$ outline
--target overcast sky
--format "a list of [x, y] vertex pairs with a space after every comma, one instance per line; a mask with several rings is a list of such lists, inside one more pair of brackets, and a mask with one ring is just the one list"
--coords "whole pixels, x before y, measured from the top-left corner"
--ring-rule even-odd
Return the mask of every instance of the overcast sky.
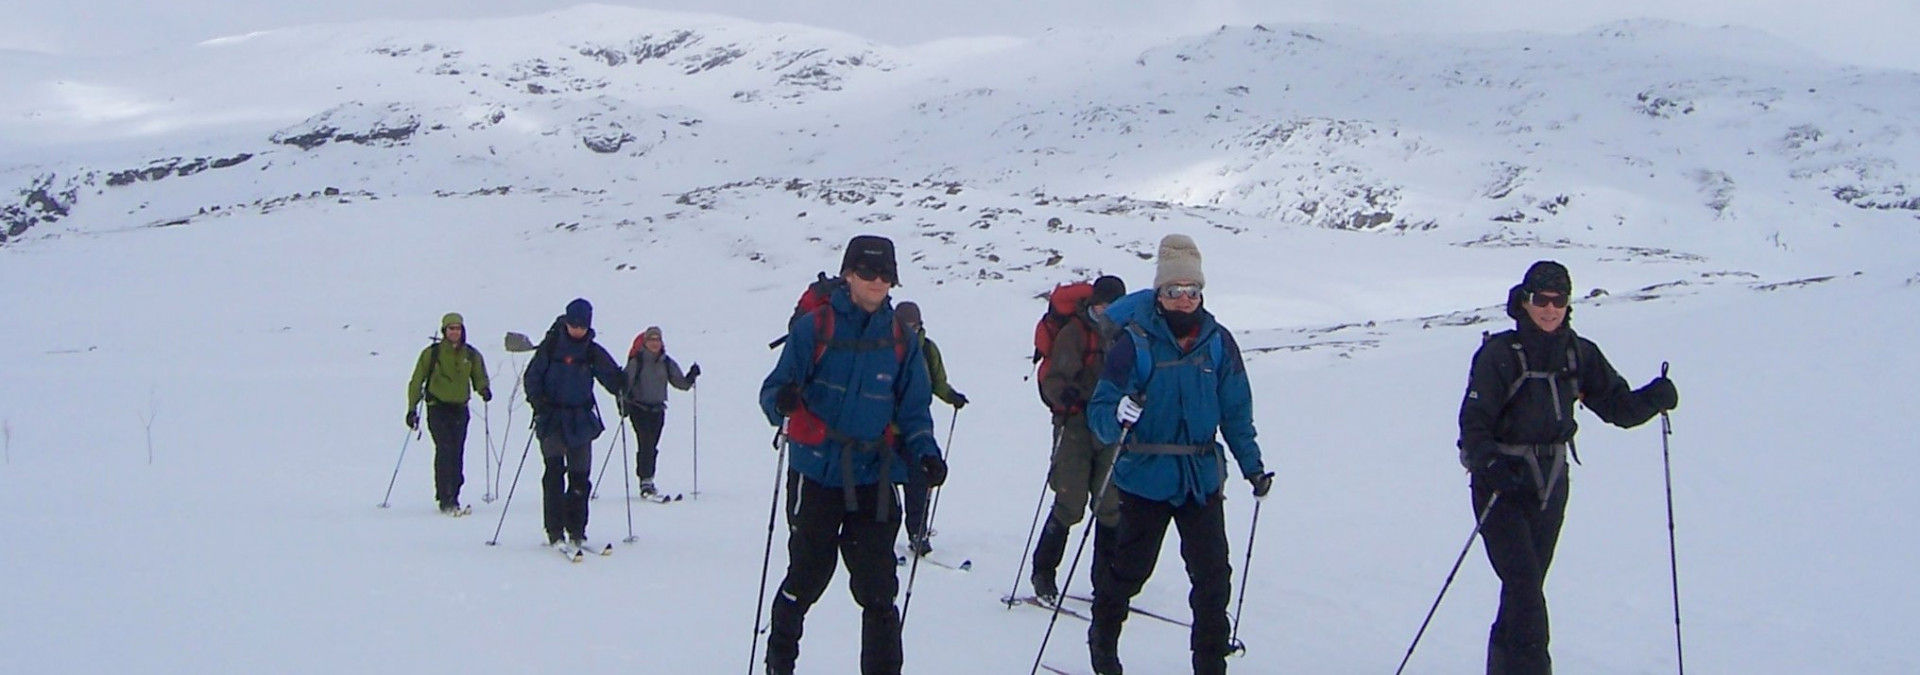
[[[1020, 0], [635, 0], [607, 0], [602, 3], [723, 14], [756, 20], [811, 24], [898, 45], [971, 35], [1030, 35], [1054, 26], [1192, 32], [1226, 24], [1316, 22], [1348, 24], [1382, 32], [1418, 31], [1457, 32], [1520, 30], [1573, 33], [1598, 23], [1624, 18], [1655, 17], [1708, 26], [1739, 25], [1773, 33], [1831, 60], [1920, 71], [1920, 0], [1615, 0], [1608, 2], [1553, 0]], [[0, 47], [57, 53], [90, 53], [135, 51], [276, 27], [387, 18], [459, 18], [537, 13], [579, 4], [565, 0], [342, 0], [281, 2], [277, 0], [1, 0]]]

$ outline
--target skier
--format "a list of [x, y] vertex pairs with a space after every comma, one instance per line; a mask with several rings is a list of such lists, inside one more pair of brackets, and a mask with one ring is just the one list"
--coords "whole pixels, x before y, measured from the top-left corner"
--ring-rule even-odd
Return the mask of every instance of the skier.
[[576, 299], [567, 304], [564, 314], [557, 318], [528, 364], [524, 377], [527, 399], [534, 413], [534, 425], [546, 467], [542, 480], [545, 531], [550, 545], [579, 547], [585, 543], [592, 458], [590, 444], [604, 429], [592, 387], [595, 380], [618, 399], [622, 394], [621, 369], [611, 355], [593, 339], [591, 303], [584, 299]]
[[654, 325], [642, 332], [625, 365], [625, 395], [622, 399], [623, 412], [632, 426], [637, 447], [635, 472], [639, 482], [640, 495], [651, 498], [659, 495], [654, 480], [658, 455], [658, 445], [664, 425], [669, 385], [684, 391], [691, 389], [702, 371], [697, 363], [683, 373], [678, 363], [665, 352], [662, 330]]
[[892, 485], [907, 481], [905, 464], [918, 463], [932, 486], [943, 485], [947, 469], [933, 434], [930, 414], [931, 390], [924, 354], [918, 341], [909, 339], [896, 321], [888, 295], [899, 279], [892, 240], [863, 234], [847, 243], [840, 272], [846, 283], [835, 287], [827, 303], [791, 321], [778, 364], [763, 382], [759, 401], [771, 424], [785, 424], [790, 457], [786, 516], [789, 527], [787, 572], [772, 602], [765, 671], [771, 675], [794, 673], [805, 614], [824, 591], [835, 570], [836, 550], [848, 567], [850, 591], [862, 610], [861, 672], [865, 675], [898, 675], [903, 665], [900, 616], [894, 601], [898, 588], [893, 548], [901, 520]]
[[[1114, 276], [1102, 276], [1094, 282], [1092, 294], [1053, 338], [1048, 371], [1039, 386], [1053, 413], [1053, 430], [1056, 446], [1050, 460], [1048, 484], [1055, 497], [1033, 553], [1032, 584], [1036, 597], [1049, 602], [1058, 602], [1057, 569], [1062, 560], [1071, 527], [1079, 523], [1093, 493], [1098, 492], [1113, 460], [1115, 449], [1109, 444], [1095, 442], [1084, 411], [1087, 397], [1095, 391], [1107, 346], [1111, 344], [1118, 328], [1106, 314], [1109, 304], [1126, 294], [1124, 281]], [[1109, 490], [1095, 508], [1095, 565], [1111, 545], [1118, 518], [1118, 493]], [[1097, 351], [1088, 345], [1100, 345]]]
[[1216, 435], [1223, 436], [1237, 463], [1237, 472], [1252, 484], [1254, 497], [1264, 497], [1271, 488], [1273, 474], [1265, 472], [1252, 418], [1251, 390], [1244, 364], [1232, 335], [1203, 306], [1204, 279], [1200, 253], [1190, 236], [1174, 234], [1161, 239], [1153, 287], [1122, 298], [1107, 310], [1124, 328], [1108, 351], [1100, 380], [1087, 407], [1087, 421], [1101, 444], [1121, 444], [1108, 489], [1118, 491], [1119, 520], [1108, 555], [1096, 554], [1093, 568], [1094, 596], [1088, 649], [1093, 670], [1101, 675], [1122, 673], [1117, 642], [1132, 599], [1152, 574], [1169, 521], [1178, 528], [1187, 574], [1193, 586], [1188, 597], [1193, 616], [1190, 644], [1194, 674], [1224, 674], [1231, 630], [1227, 614], [1231, 585], [1223, 504], [1226, 461]]
[[[950, 405], [956, 413], [969, 402], [968, 397], [950, 387], [943, 359], [936, 343], [926, 336], [920, 308], [915, 302], [900, 302], [895, 309], [896, 317], [909, 339], [918, 341], [924, 354], [933, 396]], [[916, 463], [908, 463], [908, 481], [904, 489], [905, 529], [908, 533], [910, 549], [917, 555], [926, 555], [932, 551], [927, 527], [928, 509], [931, 488], [927, 483], [925, 474]]]
[[447, 313], [442, 318], [439, 338], [419, 354], [409, 385], [406, 424], [411, 429], [418, 429], [421, 419], [418, 407], [423, 400], [427, 403], [426, 421], [435, 445], [434, 473], [436, 501], [442, 514], [459, 515], [465, 512], [458, 499], [464, 482], [463, 467], [465, 441], [470, 419], [468, 404], [471, 393], [477, 393], [484, 402], [490, 402], [491, 394], [487, 370], [482, 355], [465, 341], [464, 319], [459, 313]]
[[1547, 608], [1543, 589], [1570, 490], [1566, 462], [1578, 426], [1572, 418], [1577, 400], [1605, 421], [1623, 427], [1634, 427], [1677, 405], [1677, 389], [1666, 377], [1657, 377], [1639, 390], [1631, 390], [1594, 343], [1575, 334], [1569, 323], [1572, 287], [1568, 270], [1556, 261], [1538, 261], [1527, 270], [1522, 283], [1510, 289], [1506, 309], [1516, 328], [1487, 337], [1473, 357], [1469, 383], [1459, 414], [1460, 461], [1470, 471], [1472, 503], [1476, 514], [1487, 513], [1480, 529], [1490, 563], [1502, 583], [1498, 613], [1490, 631], [1486, 672], [1490, 675], [1543, 675], [1551, 673]]

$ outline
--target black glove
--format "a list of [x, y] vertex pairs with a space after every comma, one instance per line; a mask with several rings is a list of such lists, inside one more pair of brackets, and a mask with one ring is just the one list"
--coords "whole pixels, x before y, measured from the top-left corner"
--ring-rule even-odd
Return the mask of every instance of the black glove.
[[1495, 455], [1483, 461], [1472, 472], [1474, 485], [1498, 492], [1512, 494], [1523, 493], [1534, 489], [1530, 469], [1524, 460], [1503, 455]]
[[969, 400], [965, 395], [957, 391], [951, 391], [951, 405], [956, 411], [968, 404]]
[[1084, 404], [1084, 399], [1080, 391], [1075, 387], [1070, 387], [1063, 388], [1059, 396], [1061, 406], [1068, 409], [1080, 407]]
[[941, 487], [948, 477], [948, 466], [944, 459], [937, 454], [930, 454], [921, 458], [920, 463], [929, 487]]
[[692, 386], [701, 373], [702, 372], [699, 364], [695, 363], [685, 372], [685, 378], [689, 386]]
[[478, 391], [478, 393], [483, 402], [490, 402], [492, 397], [490, 388], [483, 388]]
[[782, 416], [789, 416], [802, 405], [800, 386], [790, 383], [781, 386], [777, 391], [775, 398], [775, 411]]
[[420, 418], [417, 409], [410, 409], [406, 415], [406, 424], [409, 429], [417, 430], [419, 428]]
[[1263, 498], [1268, 495], [1272, 487], [1275, 474], [1272, 472], [1263, 472], [1247, 478], [1252, 485], [1253, 495], [1256, 498]]
[[1671, 380], [1666, 377], [1662, 376], [1655, 378], [1637, 392], [1643, 401], [1658, 411], [1663, 412], [1671, 410], [1677, 407], [1678, 399], [1677, 389]]

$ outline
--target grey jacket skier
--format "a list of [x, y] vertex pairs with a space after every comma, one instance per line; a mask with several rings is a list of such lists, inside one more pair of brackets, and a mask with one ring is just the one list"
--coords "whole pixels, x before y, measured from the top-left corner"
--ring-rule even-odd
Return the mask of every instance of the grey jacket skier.
[[636, 442], [635, 469], [641, 495], [650, 498], [659, 495], [654, 480], [656, 473], [659, 441], [664, 428], [669, 386], [685, 391], [691, 390], [701, 371], [697, 363], [683, 373], [679, 364], [665, 351], [662, 331], [657, 325], [644, 330], [636, 339], [625, 366], [626, 395], [622, 398], [622, 409], [632, 426]]

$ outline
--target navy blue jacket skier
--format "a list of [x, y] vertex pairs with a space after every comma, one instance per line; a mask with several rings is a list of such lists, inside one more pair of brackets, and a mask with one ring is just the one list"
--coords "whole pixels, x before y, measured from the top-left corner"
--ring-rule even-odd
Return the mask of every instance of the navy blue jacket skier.
[[1161, 240], [1153, 288], [1129, 295], [1109, 306], [1108, 315], [1124, 328], [1108, 351], [1102, 376], [1087, 406], [1087, 422], [1101, 444], [1121, 444], [1107, 489], [1118, 491], [1120, 516], [1112, 544], [1095, 555], [1093, 621], [1088, 633], [1092, 669], [1100, 675], [1122, 673], [1117, 644], [1131, 599], [1151, 577], [1169, 521], [1178, 527], [1187, 574], [1194, 584], [1189, 597], [1194, 620], [1190, 643], [1195, 674], [1225, 673], [1231, 630], [1226, 612], [1232, 591], [1223, 506], [1227, 461], [1215, 436], [1223, 437], [1234, 458], [1233, 471], [1252, 483], [1254, 496], [1263, 497], [1271, 487], [1272, 475], [1264, 469], [1252, 417], [1251, 389], [1241, 354], [1230, 333], [1202, 305], [1204, 282], [1199, 251], [1190, 237], [1175, 234]]
[[585, 541], [591, 483], [591, 442], [605, 430], [592, 387], [596, 380], [618, 400], [623, 386], [621, 366], [594, 338], [591, 303], [584, 299], [575, 299], [567, 305], [565, 313], [557, 318], [526, 369], [524, 383], [546, 469], [542, 479], [545, 530], [550, 544], [559, 544], [563, 538], [576, 545]]
[[828, 304], [793, 320], [777, 365], [763, 382], [759, 401], [770, 423], [785, 424], [789, 462], [786, 518], [789, 526], [788, 570], [773, 599], [766, 662], [769, 675], [792, 675], [796, 663], [805, 614], [824, 591], [835, 570], [836, 552], [848, 567], [850, 591], [862, 610], [862, 675], [899, 675], [903, 662], [899, 613], [894, 601], [899, 587], [892, 548], [902, 520], [894, 485], [907, 482], [907, 463], [918, 463], [933, 487], [943, 484], [947, 471], [932, 431], [930, 378], [919, 342], [902, 333], [887, 295], [899, 280], [892, 241], [877, 236], [857, 236], [848, 243], [840, 272], [846, 283], [835, 286]]
[[1502, 582], [1499, 611], [1490, 631], [1486, 672], [1490, 675], [1550, 675], [1549, 632], [1544, 583], [1553, 555], [1568, 497], [1567, 459], [1575, 436], [1574, 403], [1579, 402], [1607, 422], [1623, 427], [1634, 427], [1677, 405], [1677, 390], [1669, 379], [1659, 376], [1639, 390], [1631, 390], [1594, 343], [1575, 334], [1569, 323], [1572, 286], [1567, 268], [1554, 261], [1538, 261], [1529, 268], [1522, 283], [1510, 289], [1507, 310], [1516, 328], [1488, 337], [1474, 355], [1468, 387], [1459, 412], [1459, 459], [1471, 471], [1471, 495], [1475, 514], [1487, 513], [1479, 530], [1490, 562]]

